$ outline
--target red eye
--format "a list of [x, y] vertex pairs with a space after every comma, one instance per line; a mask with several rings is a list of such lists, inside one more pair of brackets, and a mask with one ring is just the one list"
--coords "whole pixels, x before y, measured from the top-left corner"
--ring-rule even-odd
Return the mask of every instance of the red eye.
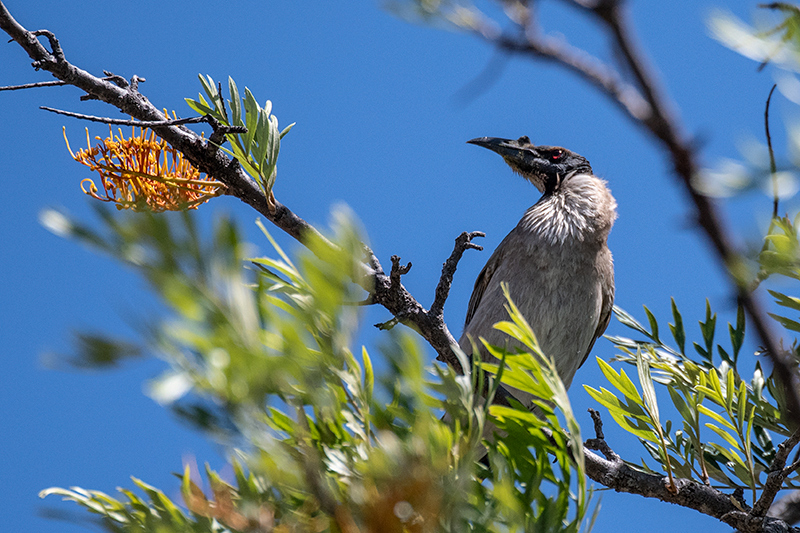
[[549, 159], [554, 162], [559, 160], [563, 157], [563, 152], [561, 150], [557, 150], [552, 152], [549, 154]]

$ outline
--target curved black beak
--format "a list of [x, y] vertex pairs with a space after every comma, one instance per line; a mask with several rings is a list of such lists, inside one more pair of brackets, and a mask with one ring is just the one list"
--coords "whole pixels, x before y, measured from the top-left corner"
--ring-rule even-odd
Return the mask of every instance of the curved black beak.
[[511, 157], [518, 156], [522, 150], [520, 146], [517, 145], [518, 141], [509, 139], [490, 137], [480, 137], [467, 141], [467, 143], [483, 147], [493, 151], [504, 157]]

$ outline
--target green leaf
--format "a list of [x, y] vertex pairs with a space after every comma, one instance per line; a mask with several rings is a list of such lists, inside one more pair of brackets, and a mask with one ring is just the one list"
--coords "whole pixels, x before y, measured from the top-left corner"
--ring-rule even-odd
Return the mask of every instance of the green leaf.
[[735, 328], [729, 324], [729, 330], [733, 353], [733, 365], [736, 366], [738, 359], [739, 352], [743, 344], [745, 332], [745, 314], [744, 309], [740, 304], [737, 309], [737, 319]]
[[[229, 104], [231, 112], [231, 125], [236, 126], [245, 125], [242, 121], [242, 116], [241, 101], [238, 88], [233, 78], [229, 76], [228, 81], [229, 92], [230, 94]], [[248, 149], [248, 144], [244, 143], [244, 148]]]
[[196, 101], [189, 98], [185, 98], [185, 101], [189, 106], [191, 108], [199, 114], [203, 116], [208, 115], [213, 115], [213, 109], [204, 102]]
[[682, 418], [687, 421], [695, 421], [697, 418], [695, 409], [698, 409], [699, 405], [691, 404], [687, 404], [680, 392], [674, 387], [666, 387], [669, 393], [674, 406], [675, 406]]
[[800, 322], [778, 315], [772, 313], [768, 313], [768, 315], [777, 321], [785, 328], [791, 331], [800, 332]]
[[657, 320], [650, 310], [645, 306], [643, 306], [649, 322], [651, 330], [650, 336], [656, 343], [661, 344], [659, 337]]
[[607, 363], [598, 357], [597, 361], [604, 375], [608, 381], [628, 398], [640, 405], [644, 405], [643, 401], [632, 381], [627, 376], [625, 372], [621, 369], [619, 374]]
[[365, 391], [368, 396], [368, 400], [372, 398], [374, 386], [374, 372], [370, 357], [366, 349], [366, 347], [362, 347], [362, 355], [364, 367], [365, 379], [364, 387]]
[[773, 290], [768, 290], [769, 294], [775, 298], [777, 304], [800, 312], [800, 298], [792, 297]]
[[736, 427], [725, 418], [721, 415], [713, 411], [707, 407], [703, 405], [698, 405], [697, 407], [698, 411], [712, 418], [719, 423], [723, 425], [733, 431], [736, 431]]
[[723, 429], [711, 423], [707, 423], [704, 425], [716, 433], [737, 450], [741, 450], [740, 445], [736, 437], [732, 435]]
[[[259, 110], [253, 125], [253, 129], [255, 133], [253, 148], [253, 158], [257, 165], [264, 181], [264, 186], [266, 186], [268, 174], [266, 169], [269, 144], [269, 138], [271, 134], [269, 126], [269, 116], [263, 110]], [[255, 106], [255, 99], [253, 103]]]
[[669, 323], [670, 330], [678, 346], [680, 353], [685, 355], [685, 342], [686, 340], [684, 327], [682, 317], [675, 302], [674, 298], [671, 298], [671, 308], [674, 321], [674, 324]]
[[716, 313], [712, 314], [709, 300], [706, 298], [706, 316], [705, 321], [699, 322], [703, 338], [705, 342], [705, 351], [710, 357], [713, 352], [716, 318]]
[[651, 338], [651, 335], [644, 326], [639, 323], [634, 317], [618, 306], [614, 306], [613, 310], [619, 322], [628, 327], [650, 338]]
[[256, 166], [260, 169], [263, 163], [263, 158], [258, 154], [256, 145], [253, 140], [257, 139], [260, 120], [263, 120], [263, 113], [260, 109], [254, 96], [248, 88], [245, 88], [245, 99], [244, 103], [247, 132], [243, 138], [243, 145], [248, 152], [252, 152]]
[[651, 378], [649, 365], [642, 356], [641, 350], [636, 355], [637, 368], [640, 382], [642, 387], [645, 405], [648, 413], [651, 417], [653, 426], [660, 428], [660, 416], [653, 382]]
[[284, 128], [280, 133], [280, 138], [283, 139], [283, 137], [297, 124], [295, 123], [291, 123], [291, 124]]

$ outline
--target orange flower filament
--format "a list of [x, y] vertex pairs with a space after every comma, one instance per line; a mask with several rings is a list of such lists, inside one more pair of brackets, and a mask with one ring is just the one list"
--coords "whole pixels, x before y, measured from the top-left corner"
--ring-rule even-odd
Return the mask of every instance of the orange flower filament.
[[100, 192], [91, 178], [82, 179], [81, 186], [83, 192], [101, 201], [114, 202], [118, 209], [148, 210], [155, 212], [193, 209], [222, 193], [225, 187], [222, 183], [204, 176], [184, 158], [182, 154], [153, 132], [145, 133], [145, 128], [140, 128], [140, 135], [136, 136], [134, 127], [130, 138], [124, 138], [120, 128], [118, 136], [114, 137], [109, 126], [109, 138], [95, 137], [101, 143], [91, 148], [87, 127], [87, 149], [80, 149], [77, 154], [72, 152], [64, 130], [65, 141], [73, 158], [101, 175], [103, 192]]

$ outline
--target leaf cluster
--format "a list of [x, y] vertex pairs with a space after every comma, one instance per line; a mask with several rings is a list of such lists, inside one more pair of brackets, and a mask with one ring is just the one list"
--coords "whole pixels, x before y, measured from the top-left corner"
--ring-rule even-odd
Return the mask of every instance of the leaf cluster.
[[[644, 326], [623, 310], [615, 308], [616, 318], [643, 337], [638, 340], [619, 336], [610, 338], [621, 352], [616, 359], [636, 366], [641, 393], [623, 368], [618, 372], [605, 362], [598, 359], [602, 371], [614, 390], [586, 387], [590, 395], [606, 407], [619, 425], [639, 438], [651, 456], [668, 474], [714, 484], [721, 488], [749, 488], [755, 502], [758, 489], [762, 488], [775, 456], [774, 438], [788, 437], [794, 429], [785, 415], [786, 407], [781, 385], [773, 376], [765, 376], [759, 361], [748, 381], [741, 374], [739, 357], [744, 341], [745, 319], [743, 310], [739, 307], [736, 324], [728, 324], [727, 331], [730, 347], [724, 347], [716, 342], [717, 318], [707, 301], [705, 319], [699, 322], [702, 342], [694, 342], [689, 350], [682, 316], [673, 299], [672, 304], [673, 323], [668, 324], [674, 345], [665, 344], [660, 335], [658, 324], [653, 314], [645, 307], [650, 327]], [[655, 385], [664, 385], [680, 418], [679, 426], [660, 418]], [[798, 486], [797, 476], [787, 479], [787, 486]], [[649, 472], [651, 468], [643, 461], [640, 467]]]
[[270, 206], [274, 209], [274, 199], [272, 189], [277, 173], [277, 159], [279, 154], [281, 139], [293, 128], [294, 122], [282, 130], [278, 129], [278, 119], [272, 114], [272, 102], [267, 100], [264, 106], [260, 106], [251, 91], [246, 86], [243, 101], [235, 81], [229, 76], [228, 87], [230, 95], [227, 108], [221, 94], [221, 90], [210, 76], [198, 75], [205, 95], [200, 93], [197, 100], [186, 98], [187, 104], [194, 110], [202, 115], [210, 115], [225, 127], [243, 127], [247, 130], [243, 133], [233, 132], [226, 133], [225, 138], [231, 143], [231, 150], [221, 145], [220, 148], [236, 160], [249, 175], [258, 183], [265, 195], [271, 202]]

